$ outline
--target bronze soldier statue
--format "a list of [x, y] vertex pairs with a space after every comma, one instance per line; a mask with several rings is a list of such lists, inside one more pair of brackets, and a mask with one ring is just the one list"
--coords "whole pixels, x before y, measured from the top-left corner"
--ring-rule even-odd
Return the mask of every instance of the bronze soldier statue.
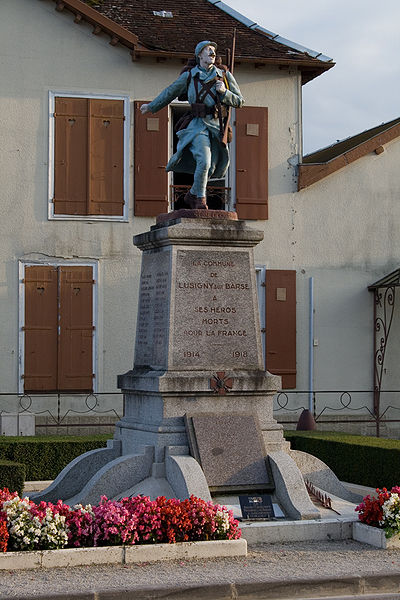
[[189, 209], [206, 209], [206, 189], [208, 178], [223, 178], [229, 165], [229, 149], [223, 136], [224, 122], [229, 107], [240, 108], [244, 102], [237, 83], [230, 72], [215, 65], [217, 44], [211, 41], [201, 41], [195, 48], [196, 65], [192, 68], [183, 71], [176, 81], [163, 90], [151, 103], [142, 105], [141, 110], [142, 114], [155, 113], [179, 96], [186, 95], [191, 106], [190, 115], [185, 120], [184, 126], [177, 132], [178, 140], [176, 153], [170, 158], [165, 170], [194, 174], [193, 186], [185, 196], [184, 203]]

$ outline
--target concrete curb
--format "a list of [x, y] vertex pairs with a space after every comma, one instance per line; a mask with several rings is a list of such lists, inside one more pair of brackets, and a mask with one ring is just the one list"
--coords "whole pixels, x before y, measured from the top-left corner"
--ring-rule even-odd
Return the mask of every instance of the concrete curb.
[[261, 522], [245, 523], [241, 524], [242, 536], [240, 540], [227, 540], [196, 542], [189, 542], [173, 544], [157, 544], [126, 546], [118, 546], [87, 548], [71, 548], [59, 550], [49, 550], [26, 552], [10, 552], [0, 555], [0, 570], [16, 570], [106, 564], [128, 564], [138, 562], [148, 562], [189, 558], [199, 559], [204, 558], [243, 556], [247, 555], [247, 544], [274, 543], [314, 540], [335, 540], [352, 539], [352, 528], [355, 524], [353, 520], [343, 519], [327, 519], [284, 522]]
[[356, 541], [384, 549], [396, 549], [400, 548], [400, 536], [396, 535], [390, 538], [386, 538], [385, 530], [370, 526], [358, 521], [353, 523], [353, 539]]
[[337, 540], [352, 539], [352, 526], [356, 517], [349, 519], [344, 518], [330, 519], [271, 522], [261, 522], [241, 523], [242, 538], [246, 539], [249, 544], [292, 542], [298, 542], [324, 540]]
[[[160, 599], [177, 600], [183, 600], [189, 598], [193, 600], [276, 600], [330, 598], [356, 598], [361, 597], [373, 599], [381, 597], [393, 596], [400, 591], [400, 573], [383, 575], [335, 577], [305, 580], [299, 579], [288, 581], [272, 581], [205, 585], [201, 586], [191, 586], [113, 590], [96, 591], [79, 593], [48, 594], [34, 597], [38, 600], [156, 600]], [[19, 600], [32, 600], [32, 597], [19, 597]]]
[[127, 564], [178, 559], [196, 559], [224, 557], [247, 556], [247, 543], [245, 539], [227, 540], [187, 542], [172, 544], [155, 544], [128, 546], [119, 546], [84, 548], [71, 548], [56, 550], [10, 552], [0, 555], [0, 570], [20, 570], [59, 567], [69, 567], [104, 564]]

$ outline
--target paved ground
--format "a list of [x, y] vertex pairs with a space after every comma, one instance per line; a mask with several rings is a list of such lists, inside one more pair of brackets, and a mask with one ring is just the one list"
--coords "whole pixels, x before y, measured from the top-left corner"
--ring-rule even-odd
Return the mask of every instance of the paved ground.
[[25, 600], [54, 598], [74, 600], [145, 599], [167, 598], [171, 600], [187, 598], [193, 600], [204, 598], [211, 600], [226, 598], [268, 599], [277, 598], [319, 598], [328, 596], [338, 598], [365, 598], [400, 599], [400, 550], [381, 550], [349, 540], [344, 541], [293, 543], [253, 546], [247, 557], [226, 559], [171, 561], [124, 566], [105, 566], [46, 569], [27, 571], [9, 571], [0, 573], [0, 598]]

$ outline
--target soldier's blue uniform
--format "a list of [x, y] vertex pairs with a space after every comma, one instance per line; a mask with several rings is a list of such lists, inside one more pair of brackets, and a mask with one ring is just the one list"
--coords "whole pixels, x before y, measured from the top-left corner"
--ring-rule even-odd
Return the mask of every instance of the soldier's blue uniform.
[[[210, 177], [222, 178], [225, 174], [229, 165], [229, 148], [221, 143], [219, 121], [213, 114], [207, 114], [204, 118], [194, 117], [186, 128], [177, 132], [178, 139], [177, 150], [168, 162], [166, 170], [194, 174], [194, 182], [190, 191], [194, 196], [205, 197], [207, 181]], [[215, 83], [211, 86], [211, 91], [214, 97], [219, 96], [222, 105], [240, 108], [244, 102], [239, 88], [234, 78], [229, 71], [225, 72], [213, 65], [207, 70], [197, 65], [190, 70], [184, 72], [170, 85], [161, 92], [148, 106], [149, 110], [154, 113], [166, 106], [173, 100], [187, 91], [188, 101], [192, 104], [197, 103], [197, 97], [194, 80], [198, 76], [201, 82], [206, 83], [218, 78], [225, 81], [226, 91], [222, 94], [216, 91]], [[203, 101], [206, 107], [215, 107], [215, 101], [211, 95], [207, 94]]]

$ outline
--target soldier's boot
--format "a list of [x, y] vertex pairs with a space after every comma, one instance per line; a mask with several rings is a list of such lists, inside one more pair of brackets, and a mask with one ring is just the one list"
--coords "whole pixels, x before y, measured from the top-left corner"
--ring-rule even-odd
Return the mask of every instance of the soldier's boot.
[[204, 197], [198, 197], [194, 195], [189, 191], [185, 194], [184, 201], [185, 206], [191, 209], [208, 209], [208, 207], [206, 203], [206, 198]]

